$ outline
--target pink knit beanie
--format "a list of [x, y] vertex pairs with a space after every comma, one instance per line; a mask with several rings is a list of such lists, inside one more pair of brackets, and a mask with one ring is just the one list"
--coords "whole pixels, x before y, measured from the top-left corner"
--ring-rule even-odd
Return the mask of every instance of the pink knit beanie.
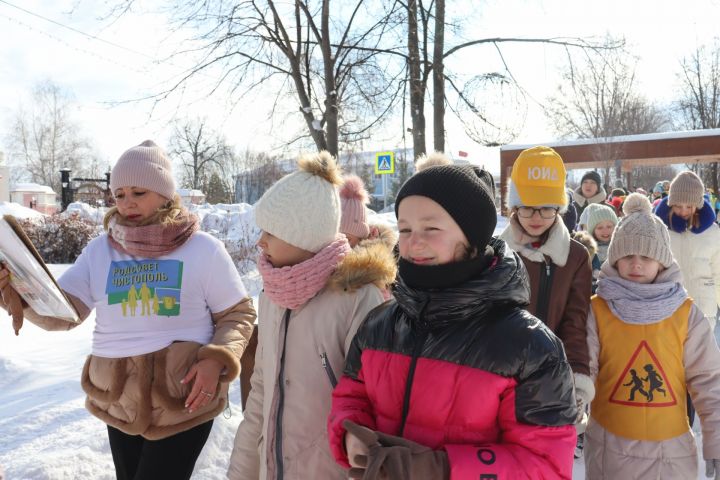
[[176, 187], [172, 172], [172, 165], [164, 150], [150, 140], [146, 140], [139, 145], [126, 150], [117, 161], [111, 172], [110, 187], [113, 195], [118, 188], [125, 187], [136, 187], [145, 188], [159, 194], [168, 199], [174, 198]]
[[340, 189], [340, 196], [342, 215], [341, 214], [340, 233], [353, 235], [361, 239], [365, 239], [369, 236], [370, 230], [367, 221], [366, 207], [369, 197], [362, 180], [358, 176], [351, 175], [344, 178], [344, 182]]

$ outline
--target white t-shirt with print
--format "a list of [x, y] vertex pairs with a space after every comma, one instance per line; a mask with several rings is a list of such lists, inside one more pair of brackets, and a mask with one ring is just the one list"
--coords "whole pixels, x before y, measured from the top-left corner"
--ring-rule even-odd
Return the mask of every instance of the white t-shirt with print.
[[106, 233], [94, 239], [84, 249], [76, 261], [57, 281], [62, 289], [78, 298], [88, 307], [96, 309], [96, 322], [93, 338], [92, 353], [98, 357], [119, 358], [145, 354], [163, 349], [175, 341], [194, 341], [205, 345], [211, 340], [214, 330], [211, 315], [231, 307], [248, 295], [234, 265], [222, 242], [204, 232], [196, 232], [181, 246], [170, 253], [154, 259], [137, 257], [121, 253], [111, 246]]

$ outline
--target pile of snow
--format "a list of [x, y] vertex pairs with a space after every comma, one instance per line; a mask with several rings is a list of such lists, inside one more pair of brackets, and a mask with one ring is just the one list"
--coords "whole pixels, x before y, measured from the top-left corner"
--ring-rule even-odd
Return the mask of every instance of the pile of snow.
[[73, 202], [68, 205], [67, 209], [60, 214], [61, 216], [68, 217], [79, 217], [79, 218], [96, 224], [97, 225], [101, 225], [105, 214], [109, 209], [108, 207], [94, 207], [86, 203], [80, 202]]
[[0, 202], [0, 215], [11, 215], [19, 219], [27, 219], [40, 218], [46, 215], [37, 211], [23, 206], [17, 203], [11, 202]]

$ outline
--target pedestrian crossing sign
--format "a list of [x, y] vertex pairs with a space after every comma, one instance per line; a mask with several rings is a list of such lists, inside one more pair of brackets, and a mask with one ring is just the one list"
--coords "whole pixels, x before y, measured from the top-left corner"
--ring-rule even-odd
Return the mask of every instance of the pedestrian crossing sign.
[[385, 174], [391, 174], [395, 173], [394, 152], [381, 152], [376, 154], [375, 173], [376, 175]]

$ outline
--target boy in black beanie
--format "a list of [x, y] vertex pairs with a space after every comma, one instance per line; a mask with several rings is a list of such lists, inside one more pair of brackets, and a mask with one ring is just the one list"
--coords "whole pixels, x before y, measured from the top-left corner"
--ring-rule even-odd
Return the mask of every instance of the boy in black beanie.
[[393, 290], [394, 298], [369, 313], [349, 348], [344, 375], [333, 393], [333, 404], [327, 427], [332, 451], [339, 463], [350, 468], [349, 477], [427, 480], [457, 478], [506, 478], [521, 470], [531, 478], [571, 478], [575, 434], [573, 425], [577, 413], [572, 376], [560, 341], [543, 324], [524, 310], [529, 298], [527, 275], [517, 255], [492, 235], [496, 221], [492, 176], [475, 166], [434, 166], [411, 177], [402, 187], [396, 200], [399, 234], [399, 276]]

